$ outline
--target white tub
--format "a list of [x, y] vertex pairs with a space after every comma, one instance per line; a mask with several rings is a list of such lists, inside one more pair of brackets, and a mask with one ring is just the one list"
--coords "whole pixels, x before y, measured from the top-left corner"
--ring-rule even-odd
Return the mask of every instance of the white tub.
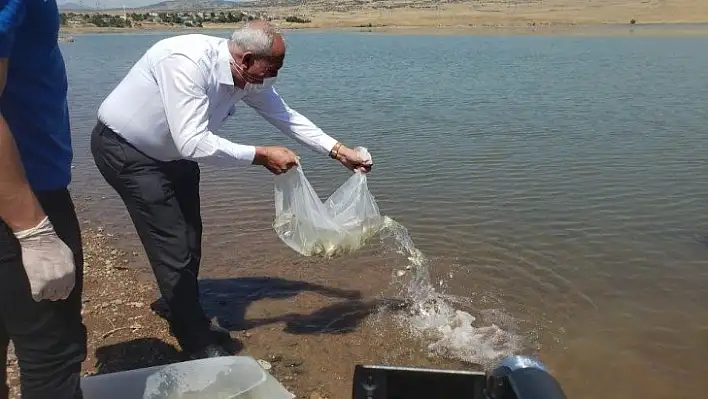
[[256, 360], [247, 356], [231, 356], [202, 359], [127, 371], [86, 377], [82, 378], [81, 385], [85, 399], [255, 399], [292, 399], [296, 396], [286, 390], [275, 378], [262, 368]]

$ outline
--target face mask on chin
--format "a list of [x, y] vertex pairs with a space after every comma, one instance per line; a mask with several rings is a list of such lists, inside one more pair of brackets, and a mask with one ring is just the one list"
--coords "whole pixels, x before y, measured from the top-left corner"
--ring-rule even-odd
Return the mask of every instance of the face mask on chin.
[[251, 77], [242, 68], [232, 61], [230, 64], [233, 71], [239, 74], [245, 83], [243, 90], [249, 93], [256, 93], [262, 91], [271, 87], [276, 83], [277, 77], [272, 77], [264, 78], [261, 83], [252, 83], [251, 81], [256, 80]]
[[276, 77], [264, 78], [263, 83], [254, 83], [246, 82], [243, 90], [249, 92], [259, 92], [269, 88], [273, 86], [276, 81]]

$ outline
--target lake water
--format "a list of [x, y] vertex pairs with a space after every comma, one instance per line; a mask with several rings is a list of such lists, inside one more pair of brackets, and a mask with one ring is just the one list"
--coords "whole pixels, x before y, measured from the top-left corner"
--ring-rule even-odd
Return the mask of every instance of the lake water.
[[[368, 146], [376, 164], [368, 182], [384, 213], [406, 226], [419, 249], [430, 259], [434, 283], [477, 315], [496, 310], [513, 319], [524, 350], [538, 353], [554, 370], [570, 397], [673, 398], [704, 397], [708, 384], [708, 245], [708, 38], [513, 37], [394, 35], [359, 33], [293, 32], [288, 35], [289, 53], [276, 87], [290, 104], [346, 144]], [[112, 229], [134, 234], [123, 206], [97, 173], [90, 157], [88, 139], [98, 105], [149, 45], [167, 34], [84, 35], [62, 48], [68, 65], [75, 154], [73, 193], [87, 204], [87, 215]], [[205, 254], [204, 273], [235, 273], [230, 262], [238, 258], [244, 268], [263, 262], [287, 262], [297, 257], [275, 238], [270, 225], [273, 215], [273, 180], [264, 168], [220, 169], [204, 167], [202, 177]], [[287, 144], [302, 155], [305, 172], [319, 193], [330, 193], [348, 176], [344, 168], [291, 142], [244, 105], [221, 133], [234, 141], [255, 144]], [[369, 294], [388, 284], [391, 256], [373, 247], [337, 264], [337, 280], [367, 286], [366, 281], [379, 281]]]

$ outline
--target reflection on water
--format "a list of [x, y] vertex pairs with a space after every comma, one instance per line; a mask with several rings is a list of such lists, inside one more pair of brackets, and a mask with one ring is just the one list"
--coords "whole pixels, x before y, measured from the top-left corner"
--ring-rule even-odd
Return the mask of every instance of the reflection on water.
[[[368, 181], [382, 211], [404, 225], [431, 265], [431, 282], [461, 308], [478, 318], [513, 320], [524, 340], [524, 351], [537, 352], [557, 373], [572, 398], [592, 397], [599, 392], [595, 384], [610, 387], [603, 397], [696, 397], [708, 384], [701, 376], [708, 372], [708, 314], [703, 310], [708, 296], [708, 249], [702, 237], [708, 236], [706, 146], [708, 119], [707, 38], [440, 37], [298, 32], [289, 34], [290, 52], [277, 87], [290, 104], [348, 145], [367, 145], [376, 165]], [[404, 262], [377, 245], [338, 263], [299, 259], [273, 235], [273, 178], [262, 168], [219, 169], [204, 167], [202, 193], [205, 234], [204, 275], [235, 275], [234, 258], [244, 267], [297, 267], [322, 279], [339, 280], [373, 295], [390, 281], [390, 272]], [[63, 47], [70, 75], [70, 101], [76, 148], [73, 193], [89, 205], [86, 216], [134, 236], [124, 208], [98, 175], [88, 153], [88, 139], [98, 105], [148, 46], [161, 36], [153, 35], [86, 35]], [[221, 133], [235, 141], [254, 144], [288, 144], [300, 153], [317, 193], [330, 193], [349, 176], [342, 167], [287, 140], [243, 105]]]

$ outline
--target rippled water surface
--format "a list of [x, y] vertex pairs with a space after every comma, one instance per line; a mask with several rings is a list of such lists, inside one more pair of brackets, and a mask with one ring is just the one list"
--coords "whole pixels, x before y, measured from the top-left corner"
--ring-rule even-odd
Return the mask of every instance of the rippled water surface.
[[[338, 139], [352, 145], [367, 145], [377, 163], [368, 182], [383, 212], [407, 227], [417, 246], [430, 260], [435, 283], [479, 314], [491, 309], [512, 316], [529, 351], [538, 352], [557, 372], [570, 397], [674, 398], [705, 397], [708, 368], [708, 193], [708, 38], [609, 38], [402, 36], [349, 33], [297, 32], [288, 35], [290, 49], [277, 87], [289, 103]], [[69, 70], [70, 98], [75, 145], [74, 194], [89, 204], [88, 214], [112, 228], [132, 233], [124, 208], [98, 175], [88, 152], [88, 139], [98, 105], [148, 46], [164, 35], [86, 35], [63, 47]], [[239, 259], [241, 269], [257, 262], [286, 262], [296, 257], [275, 237], [270, 225], [273, 215], [273, 178], [262, 168], [218, 169], [203, 167], [202, 184], [206, 273], [234, 271], [230, 260]], [[337, 164], [290, 142], [243, 104], [236, 115], [223, 129], [222, 135], [239, 142], [255, 144], [287, 144], [301, 153], [307, 177], [322, 194], [330, 193], [348, 176]], [[341, 280], [388, 279], [388, 256], [373, 247], [337, 265]]]

